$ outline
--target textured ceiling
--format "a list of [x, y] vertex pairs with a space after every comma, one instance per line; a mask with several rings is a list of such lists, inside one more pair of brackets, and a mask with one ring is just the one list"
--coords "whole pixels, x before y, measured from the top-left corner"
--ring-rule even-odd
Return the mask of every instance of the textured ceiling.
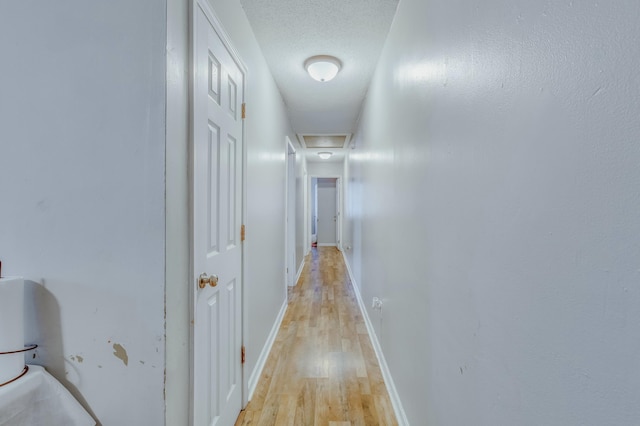
[[[354, 132], [358, 115], [381, 50], [395, 13], [398, 0], [240, 0], [278, 86], [288, 107], [293, 128], [296, 133], [309, 134], [348, 134]], [[336, 56], [342, 63], [342, 69], [334, 80], [324, 83], [316, 82], [306, 73], [303, 64], [308, 57], [322, 54]]]

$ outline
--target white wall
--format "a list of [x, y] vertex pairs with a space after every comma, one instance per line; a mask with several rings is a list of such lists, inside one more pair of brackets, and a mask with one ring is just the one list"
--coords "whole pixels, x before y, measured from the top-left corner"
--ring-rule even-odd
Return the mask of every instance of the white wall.
[[312, 161], [308, 161], [307, 164], [308, 172], [310, 176], [319, 177], [341, 177], [344, 170], [343, 161], [330, 161], [322, 162]]
[[284, 238], [285, 143], [285, 135], [295, 141], [295, 135], [291, 129], [283, 102], [240, 3], [220, 0], [209, 1], [248, 69], [246, 97], [247, 117], [245, 121], [245, 136], [248, 153], [247, 164], [247, 201], [248, 217], [246, 225], [248, 275], [245, 279], [245, 291], [247, 295], [248, 333], [244, 340], [247, 348], [246, 373], [251, 374], [279, 311], [286, 299], [285, 283]]
[[349, 157], [350, 197], [358, 197], [362, 208], [350, 208], [350, 260], [362, 256], [362, 266], [356, 274], [367, 307], [374, 295], [385, 299], [381, 317], [369, 311], [411, 424], [456, 425], [633, 425], [640, 417], [637, 401], [640, 343], [639, 237], [640, 129], [637, 124], [640, 102], [639, 3], [634, 1], [600, 2], [533, 2], [526, 0], [471, 2], [402, 0], [369, 92], [357, 137], [358, 148]]
[[346, 155], [343, 164], [343, 204], [342, 227], [342, 250], [352, 274], [355, 279], [352, 284], [357, 287], [360, 281], [361, 261], [362, 252], [360, 245], [355, 251], [353, 245], [361, 243], [362, 211], [362, 200], [360, 192], [361, 187], [360, 180], [356, 180], [353, 176], [358, 176], [360, 173], [356, 167], [358, 162], [352, 162], [352, 156], [355, 151], [349, 151]]
[[63, 2], [4, 2], [0, 16], [0, 49], [4, 58], [0, 83], [0, 257], [5, 275], [23, 275], [29, 280], [27, 340], [40, 344], [36, 358], [28, 361], [42, 365], [62, 382], [103, 425], [164, 424], [164, 351], [165, 214], [164, 195], [165, 133], [165, 70], [166, 14], [164, 1], [120, 1], [93, 3], [71, 0]]

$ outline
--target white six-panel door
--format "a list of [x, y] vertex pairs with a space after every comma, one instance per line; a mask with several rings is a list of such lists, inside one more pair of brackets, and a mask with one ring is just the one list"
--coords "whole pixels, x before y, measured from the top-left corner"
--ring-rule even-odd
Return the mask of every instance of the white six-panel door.
[[212, 14], [196, 1], [194, 5], [194, 22], [193, 149], [193, 282], [194, 305], [193, 356], [193, 426], [233, 425], [241, 408], [242, 401], [241, 340], [242, 253], [241, 248], [242, 156], [243, 131], [242, 118], [243, 83], [244, 75], [214, 28]]

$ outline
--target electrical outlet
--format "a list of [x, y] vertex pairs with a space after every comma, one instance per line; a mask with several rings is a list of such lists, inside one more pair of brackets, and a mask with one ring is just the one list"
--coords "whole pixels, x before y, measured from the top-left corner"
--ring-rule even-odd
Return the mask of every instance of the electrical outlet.
[[372, 304], [372, 308], [376, 310], [381, 311], [383, 303], [381, 299], [377, 297], [373, 297]]

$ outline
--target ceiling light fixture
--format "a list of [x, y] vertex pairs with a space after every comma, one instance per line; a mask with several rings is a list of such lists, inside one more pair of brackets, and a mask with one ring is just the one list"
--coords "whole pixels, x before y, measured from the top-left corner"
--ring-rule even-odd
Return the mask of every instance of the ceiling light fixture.
[[316, 80], [322, 82], [326, 82], [332, 80], [337, 74], [341, 67], [341, 63], [336, 57], [325, 55], [319, 55], [308, 58], [303, 65], [311, 77]]
[[318, 152], [318, 156], [322, 159], [324, 160], [328, 159], [332, 156], [332, 152]]

